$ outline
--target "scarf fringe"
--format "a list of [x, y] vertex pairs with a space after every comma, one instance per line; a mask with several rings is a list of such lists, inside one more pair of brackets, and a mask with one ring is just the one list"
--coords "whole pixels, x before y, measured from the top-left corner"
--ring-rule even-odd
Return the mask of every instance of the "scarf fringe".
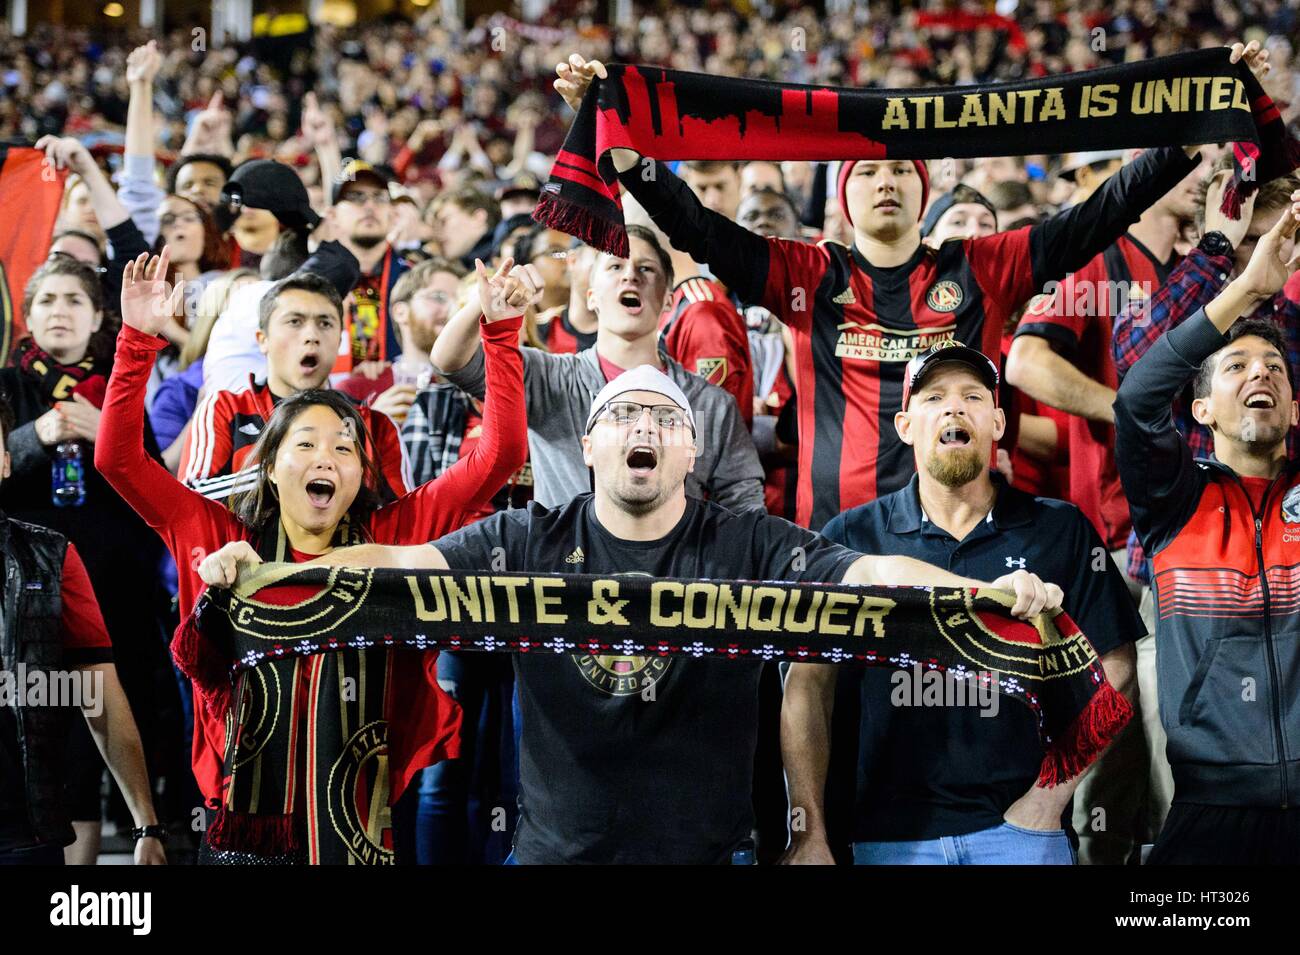
[[206, 599], [201, 599], [191, 614], [178, 626], [171, 644], [171, 652], [177, 666], [192, 682], [199, 700], [209, 714], [217, 718], [224, 717], [231, 705], [233, 694], [227, 655], [217, 652], [210, 637], [206, 636], [201, 627], [200, 616], [207, 604]]
[[533, 220], [576, 237], [594, 248], [621, 258], [627, 258], [629, 254], [629, 243], [623, 223], [610, 221], [597, 216], [590, 207], [574, 202], [555, 193], [543, 193], [532, 213]]
[[1053, 740], [1042, 761], [1037, 785], [1052, 787], [1068, 781], [1083, 772], [1126, 725], [1134, 714], [1131, 704], [1107, 682], [1103, 682], [1085, 706], [1078, 714], [1067, 729]]
[[209, 845], [215, 849], [246, 852], [268, 856], [281, 855], [301, 851], [302, 847], [292, 815], [279, 814], [255, 814], [231, 810], [223, 805], [208, 830], [207, 837]]
[[[1219, 211], [1234, 220], [1240, 219], [1242, 206], [1245, 200], [1254, 193], [1265, 180], [1259, 168], [1264, 159], [1263, 148], [1261, 154], [1255, 158], [1255, 176], [1250, 179], [1244, 179], [1236, 169], [1225, 190]], [[1280, 163], [1281, 171], [1277, 175], [1285, 175], [1300, 166], [1300, 141], [1288, 134], [1281, 137], [1280, 146]]]

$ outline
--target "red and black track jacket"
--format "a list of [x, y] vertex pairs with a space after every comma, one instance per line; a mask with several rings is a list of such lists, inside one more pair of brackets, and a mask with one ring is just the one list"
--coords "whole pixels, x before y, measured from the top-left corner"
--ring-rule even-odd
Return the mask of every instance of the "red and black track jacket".
[[976, 239], [952, 240], [936, 251], [922, 244], [907, 263], [890, 269], [873, 266], [858, 250], [827, 241], [814, 245], [792, 240], [764, 239], [703, 206], [686, 185], [659, 162], [648, 182], [639, 165], [619, 178], [676, 246], [704, 264], [746, 304], [762, 304], [792, 328], [795, 343], [799, 436], [798, 524], [818, 529], [837, 513], [903, 487], [914, 471], [913, 451], [898, 439], [892, 418], [900, 408], [905, 363], [938, 341], [954, 339], [978, 348], [997, 361], [1004, 323], [1047, 282], [1079, 268], [1122, 235], [1143, 211], [1190, 172], [1194, 164], [1179, 147], [1149, 150], [1108, 180], [1088, 200], [1033, 226]]
[[[256, 467], [249, 463], [249, 458], [278, 401], [265, 382], [257, 382], [250, 375], [249, 388], [238, 391], [213, 391], [198, 404], [180, 458], [177, 475], [185, 484], [211, 499], [220, 500], [256, 485]], [[357, 406], [370, 440], [369, 452], [376, 464], [380, 481], [377, 491], [384, 502], [395, 500], [412, 489], [410, 465], [396, 425], [388, 417], [349, 395]]]
[[1115, 403], [1117, 460], [1137, 533], [1152, 562], [1157, 614], [1159, 705], [1178, 802], [1229, 806], [1290, 807], [1300, 805], [1300, 462], [1294, 461], [1252, 499], [1246, 480], [1216, 460], [1196, 460], [1174, 424], [1172, 404], [1204, 360], [1227, 342], [1201, 311], [1160, 338], [1126, 374]]

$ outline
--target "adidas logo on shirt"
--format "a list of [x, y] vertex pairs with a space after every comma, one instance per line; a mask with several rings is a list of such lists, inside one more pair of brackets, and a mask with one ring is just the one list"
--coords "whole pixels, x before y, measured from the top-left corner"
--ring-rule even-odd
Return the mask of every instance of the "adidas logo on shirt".
[[585, 556], [581, 547], [577, 547], [569, 556], [565, 558], [565, 564], [579, 564], [585, 562]]
[[248, 422], [238, 429], [240, 433], [256, 437], [260, 434], [260, 428], [255, 422]]

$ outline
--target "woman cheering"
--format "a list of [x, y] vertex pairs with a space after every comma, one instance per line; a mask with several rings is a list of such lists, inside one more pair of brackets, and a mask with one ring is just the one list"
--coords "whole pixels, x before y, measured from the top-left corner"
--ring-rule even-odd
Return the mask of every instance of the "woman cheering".
[[[521, 465], [526, 453], [526, 423], [518, 329], [528, 294], [504, 269], [479, 279], [488, 381], [483, 437], [474, 451], [436, 479], [385, 507], [377, 507], [375, 465], [367, 453], [363, 420], [350, 400], [336, 391], [309, 389], [280, 402], [255, 447], [256, 485], [225, 507], [185, 487], [143, 451], [144, 390], [157, 353], [167, 345], [157, 334], [174, 313], [181, 293], [167, 285], [168, 249], [161, 256], [129, 263], [123, 277], [121, 331], [96, 448], [96, 465], [164, 541], [179, 566], [179, 613], [187, 620], [202, 586], [196, 569], [205, 555], [232, 539], [248, 541], [265, 560], [304, 562], [349, 542], [413, 543], [426, 541], [463, 525]], [[203, 796], [217, 816], [207, 830], [201, 861], [224, 863], [392, 863], [391, 808], [419, 768], [450, 756], [460, 711], [436, 688], [435, 654], [363, 646], [316, 660], [273, 660], [247, 672], [231, 687], [228, 651], [203, 641], [196, 628], [183, 626], [172, 647], [178, 663], [195, 683], [196, 711], [193, 765]], [[341, 304], [327, 283], [293, 275], [269, 289], [261, 305], [275, 320], [341, 322]]]

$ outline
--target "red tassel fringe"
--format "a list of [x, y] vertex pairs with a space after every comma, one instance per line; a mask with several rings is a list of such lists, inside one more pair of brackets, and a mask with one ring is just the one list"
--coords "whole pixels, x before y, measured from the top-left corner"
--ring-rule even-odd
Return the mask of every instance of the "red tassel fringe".
[[205, 638], [198, 624], [196, 613], [192, 613], [181, 622], [175, 633], [171, 646], [172, 655], [178, 667], [193, 683], [199, 700], [211, 715], [220, 718], [228, 711], [232, 700], [232, 690], [228, 662]]
[[208, 830], [207, 837], [209, 845], [213, 848], [272, 856], [301, 851], [301, 845], [292, 815], [278, 814], [257, 814], [232, 811], [223, 805]]
[[623, 223], [607, 220], [594, 213], [592, 209], [553, 193], [543, 193], [532, 214], [534, 220], [549, 227], [576, 237], [594, 248], [622, 258], [627, 258], [630, 253], [626, 231]]
[[1042, 761], [1038, 782], [1040, 786], [1051, 787], [1070, 780], [1085, 770], [1131, 719], [1133, 712], [1131, 704], [1108, 683], [1103, 683], [1065, 732], [1053, 741]]

